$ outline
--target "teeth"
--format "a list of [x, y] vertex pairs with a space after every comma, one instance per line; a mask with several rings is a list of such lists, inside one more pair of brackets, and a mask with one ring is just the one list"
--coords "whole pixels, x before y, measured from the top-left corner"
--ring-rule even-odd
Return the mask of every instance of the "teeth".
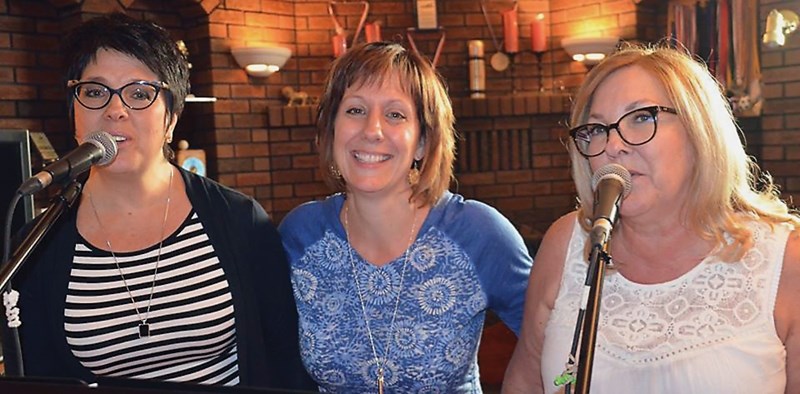
[[353, 155], [359, 161], [367, 163], [376, 163], [388, 160], [390, 157], [390, 155], [371, 154], [357, 152]]
[[113, 136], [113, 137], [116, 142], [122, 142], [127, 140], [128, 139], [122, 136], [115, 136], [117, 135]]

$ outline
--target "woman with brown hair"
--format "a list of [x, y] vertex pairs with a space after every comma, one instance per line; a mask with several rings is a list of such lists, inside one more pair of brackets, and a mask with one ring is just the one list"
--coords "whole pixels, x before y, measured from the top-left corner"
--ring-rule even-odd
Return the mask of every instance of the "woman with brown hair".
[[508, 220], [491, 207], [449, 192], [454, 155], [454, 117], [445, 86], [428, 61], [398, 44], [380, 42], [355, 47], [335, 61], [327, 80], [318, 113], [318, 140], [323, 177], [338, 193], [322, 201], [309, 202], [293, 210], [279, 226], [289, 257], [300, 320], [301, 353], [307, 370], [325, 392], [420, 392], [481, 393], [476, 355], [487, 309], [493, 309], [515, 333], [519, 329], [523, 295], [531, 262], [522, 238]]

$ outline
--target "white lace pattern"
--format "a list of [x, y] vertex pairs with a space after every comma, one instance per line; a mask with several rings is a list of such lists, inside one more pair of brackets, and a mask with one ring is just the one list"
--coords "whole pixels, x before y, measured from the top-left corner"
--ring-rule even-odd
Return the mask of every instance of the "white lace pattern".
[[[773, 233], [767, 225], [752, 226], [755, 246], [738, 262], [726, 263], [712, 256], [707, 258], [685, 275], [670, 282], [651, 285], [641, 285], [628, 280], [620, 274], [609, 270], [606, 274], [598, 333], [598, 348], [613, 358], [635, 364], [649, 363], [687, 353], [725, 341], [748, 330], [754, 330], [773, 323], [772, 316], [777, 283], [775, 261], [782, 261], [785, 231]], [[559, 325], [575, 322], [579, 298], [572, 295], [581, 294], [588, 264], [583, 262], [583, 248], [586, 237], [578, 237], [581, 241], [575, 242], [570, 247], [566, 270], [551, 322]]]

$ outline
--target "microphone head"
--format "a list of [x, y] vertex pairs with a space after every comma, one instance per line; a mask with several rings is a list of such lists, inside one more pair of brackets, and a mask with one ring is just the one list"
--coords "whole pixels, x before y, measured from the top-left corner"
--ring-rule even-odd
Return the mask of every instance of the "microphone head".
[[103, 149], [103, 156], [96, 164], [101, 166], [109, 164], [113, 161], [117, 154], [117, 145], [115, 140], [109, 133], [102, 131], [93, 133], [86, 137], [83, 142], [88, 142]]
[[596, 170], [591, 180], [592, 184], [592, 190], [595, 192], [600, 182], [606, 179], [615, 179], [622, 183], [623, 187], [623, 197], [625, 197], [631, 192], [631, 176], [628, 170], [624, 167], [615, 163], [610, 163]]

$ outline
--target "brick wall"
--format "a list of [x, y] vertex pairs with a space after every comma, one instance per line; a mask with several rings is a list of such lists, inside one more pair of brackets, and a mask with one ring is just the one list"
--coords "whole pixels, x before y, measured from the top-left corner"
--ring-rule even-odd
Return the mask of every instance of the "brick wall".
[[[26, 128], [46, 132], [59, 152], [65, 152], [74, 145], [64, 107], [57, 48], [58, 37], [81, 20], [117, 9], [138, 17], [156, 20], [188, 45], [192, 65], [192, 91], [196, 96], [217, 96], [216, 103], [188, 103], [175, 136], [207, 151], [210, 176], [257, 198], [277, 220], [298, 203], [328, 194], [316, 172], [312, 108], [289, 112], [279, 91], [286, 85], [317, 96], [332, 57], [330, 43], [333, 28], [326, 1], [316, 0], [81, 0], [1, 0], [0, 5], [0, 127]], [[562, 37], [589, 34], [615, 35], [630, 41], [654, 41], [664, 34], [664, 0], [519, 0], [520, 53], [513, 57], [513, 66], [502, 73], [487, 67], [487, 89], [492, 100], [476, 105], [467, 97], [467, 40], [483, 38], [487, 58], [496, 51], [477, 0], [450, 0], [437, 2], [439, 23], [448, 34], [438, 68], [449, 83], [463, 140], [459, 143], [458, 192], [494, 204], [525, 233], [536, 237], [552, 220], [575, 205], [562, 144], [567, 107], [535, 108], [514, 112], [507, 105], [566, 94], [579, 84], [587, 68], [570, 60], [559, 44]], [[800, 195], [800, 176], [793, 171], [800, 157], [800, 105], [800, 38], [794, 34], [783, 49], [762, 49], [767, 98], [763, 122], [749, 122], [747, 133], [753, 151], [789, 195]], [[283, 69], [267, 78], [250, 78], [235, 62], [229, 51], [231, 46], [259, 41], [278, 43], [291, 48], [294, 54]], [[384, 39], [404, 40], [407, 28], [415, 24], [412, 0], [372, 0], [368, 21], [380, 21]], [[540, 73], [536, 57], [530, 51], [530, 23], [537, 13], [543, 13], [547, 22], [548, 50], [542, 59], [541, 80], [549, 95], [538, 94]], [[352, 38], [361, 10], [352, 3], [335, 7], [340, 21]], [[509, 9], [513, 1], [487, 1], [488, 16], [496, 34], [502, 31], [500, 12]], [[427, 56], [433, 56], [439, 33], [415, 33], [416, 46]], [[761, 0], [760, 23], [771, 8], [792, 8], [793, 1]], [[476, 141], [498, 141], [487, 145], [499, 151], [487, 153], [469, 151]], [[476, 153], [494, 158], [480, 166], [466, 166], [482, 159]], [[531, 163], [531, 168], [513, 168], [523, 162]], [[510, 147], [519, 156], [504, 155]]]
[[[781, 185], [784, 197], [792, 199], [795, 206], [800, 206], [800, 142], [800, 33], [795, 33], [787, 38], [785, 47], [772, 49], [761, 46], [762, 73], [765, 84], [764, 94], [765, 100], [761, 122], [761, 133], [753, 138], [753, 153], [759, 157], [761, 166], [771, 173], [777, 183]], [[789, 9], [800, 14], [800, 8], [797, 1], [784, 0], [780, 1], [760, 0], [759, 25], [762, 33], [767, 14], [773, 9]]]
[[[65, 154], [74, 144], [63, 101], [57, 41], [72, 26], [95, 15], [121, 9], [132, 15], [157, 21], [187, 43], [192, 65], [192, 92], [198, 96], [216, 96], [216, 103], [188, 103], [175, 136], [207, 151], [210, 177], [255, 197], [278, 222], [294, 205], [329, 194], [319, 179], [314, 143], [313, 107], [286, 108], [279, 90], [287, 85], [317, 96], [332, 56], [329, 42], [334, 26], [328, 14], [326, 0], [0, 0], [0, 128], [21, 128], [46, 132], [58, 151]], [[614, 35], [630, 41], [653, 41], [664, 35], [666, 0], [519, 0], [520, 46], [524, 51], [514, 57], [512, 68], [500, 73], [487, 67], [488, 100], [467, 99], [466, 41], [483, 38], [487, 58], [496, 51], [477, 0], [438, 0], [438, 23], [446, 28], [447, 39], [438, 68], [450, 85], [460, 134], [454, 191], [492, 204], [509, 217], [526, 238], [535, 241], [554, 219], [573, 208], [574, 194], [563, 144], [569, 92], [579, 85], [587, 68], [570, 60], [559, 44], [562, 37], [587, 34]], [[800, 198], [800, 69], [800, 33], [794, 33], [783, 48], [761, 50], [766, 99], [763, 118], [745, 119], [742, 124], [752, 153], [775, 178], [788, 197]], [[230, 46], [263, 40], [291, 47], [293, 55], [284, 69], [267, 78], [249, 78], [230, 55]], [[380, 21], [384, 39], [404, 39], [406, 28], [415, 25], [412, 0], [371, 0], [369, 21]], [[543, 13], [547, 22], [548, 50], [543, 56], [540, 73], [536, 57], [530, 51], [530, 22], [537, 13]], [[514, 341], [512, 334], [502, 342], [507, 350], [482, 367], [483, 383], [498, 384]], [[760, 27], [771, 8], [799, 10], [795, 0], [759, 0]], [[360, 12], [353, 4], [337, 7], [341, 22], [352, 36]], [[496, 34], [501, 31], [500, 11], [510, 8], [513, 1], [489, 0], [488, 13]], [[430, 57], [436, 48], [438, 33], [414, 35], [419, 50]], [[489, 333], [483, 340], [494, 349], [499, 348]], [[548, 94], [538, 94], [540, 76]]]
[[51, 134], [55, 144], [62, 146], [68, 143], [69, 139], [64, 131], [68, 126], [63, 98], [63, 89], [59, 88], [61, 79], [58, 67], [61, 58], [56, 55], [58, 39], [62, 31], [61, 22], [54, 7], [45, 2], [0, 1], [0, 128], [19, 128], [45, 132]]

